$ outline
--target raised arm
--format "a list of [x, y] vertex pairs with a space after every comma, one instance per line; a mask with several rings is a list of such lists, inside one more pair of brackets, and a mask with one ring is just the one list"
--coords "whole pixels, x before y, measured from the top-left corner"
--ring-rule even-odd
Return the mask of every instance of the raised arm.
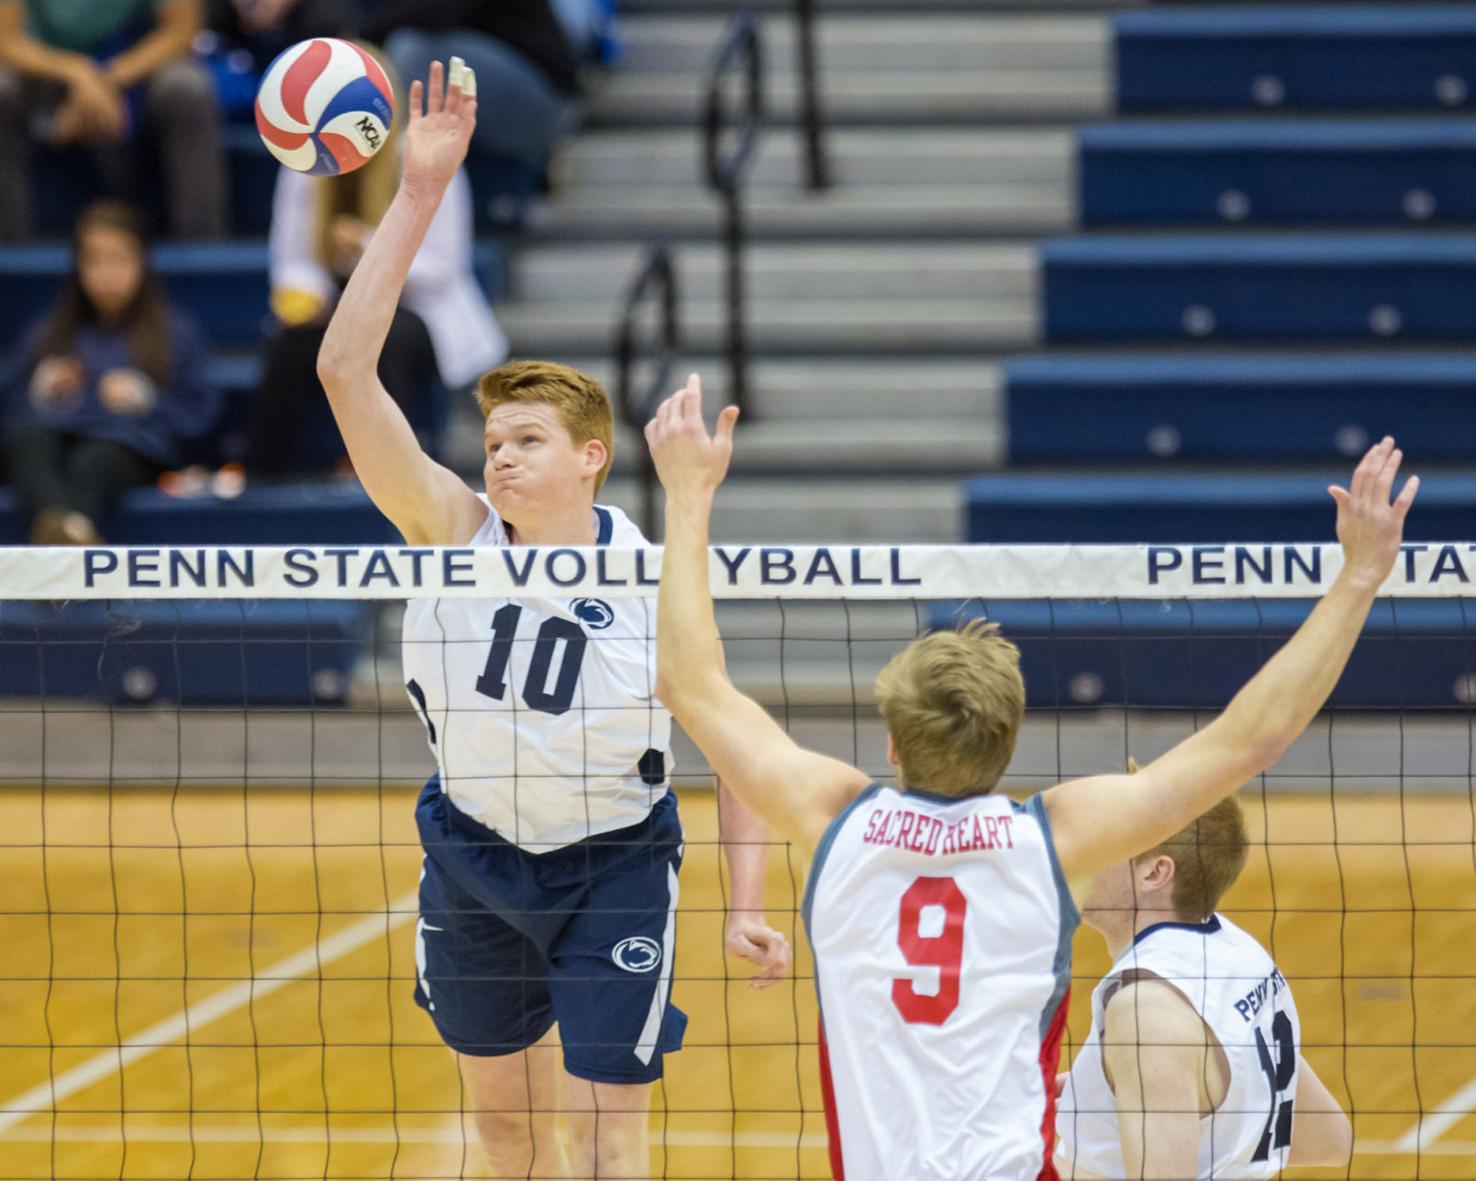
[[1350, 489], [1329, 488], [1337, 504], [1337, 533], [1344, 552], [1344, 568], [1298, 631], [1244, 687], [1216, 720], [1134, 774], [1104, 775], [1065, 782], [1044, 793], [1058, 856], [1079, 901], [1084, 895], [1086, 878], [1100, 870], [1127, 860], [1166, 839], [1256, 775], [1272, 766], [1317, 714], [1340, 678], [1380, 586], [1388, 575], [1399, 550], [1405, 518], [1418, 488], [1418, 476], [1409, 479], [1395, 501], [1389, 500], [1402, 456], [1388, 437], [1370, 449], [1354, 473]]
[[851, 765], [800, 747], [758, 704], [740, 692], [728, 678], [709, 585], [708, 551], [709, 520], [714, 496], [727, 471], [737, 410], [730, 406], [720, 414], [714, 436], [709, 437], [702, 420], [700, 383], [694, 374], [685, 388], [663, 403], [645, 433], [666, 494], [666, 536], [659, 595], [657, 693], [702, 752], [722, 782], [780, 834], [813, 850], [831, 821], [867, 784], [867, 777]]
[[408, 421], [378, 379], [377, 366], [411, 264], [446, 189], [464, 159], [476, 117], [475, 85], [454, 58], [451, 85], [443, 89], [442, 63], [433, 63], [428, 88], [417, 81], [411, 87], [400, 188], [353, 272], [331, 320], [319, 354], [318, 372], [357, 476], [376, 505], [412, 544], [460, 544], [470, 539], [486, 518], [486, 507], [460, 478], [425, 455]]

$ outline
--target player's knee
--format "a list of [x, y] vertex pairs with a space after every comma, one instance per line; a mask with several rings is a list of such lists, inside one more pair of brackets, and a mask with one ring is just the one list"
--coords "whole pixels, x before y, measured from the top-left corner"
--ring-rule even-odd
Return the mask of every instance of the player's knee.
[[626, 1112], [610, 1113], [601, 1111], [596, 1120], [594, 1151], [595, 1178], [605, 1179], [645, 1177], [648, 1170], [648, 1118], [644, 1113]]
[[[526, 1176], [544, 1137], [538, 1134], [544, 1130], [537, 1127], [538, 1118], [525, 1111], [482, 1110], [476, 1113], [475, 1121], [481, 1143], [496, 1176]], [[556, 1135], [552, 1128], [548, 1132]]]

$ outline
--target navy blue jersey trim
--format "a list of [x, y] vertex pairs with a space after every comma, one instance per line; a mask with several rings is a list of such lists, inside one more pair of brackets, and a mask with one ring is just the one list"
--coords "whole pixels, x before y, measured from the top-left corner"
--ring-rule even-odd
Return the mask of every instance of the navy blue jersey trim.
[[427, 728], [431, 745], [435, 746], [437, 742], [437, 734], [435, 726], [429, 715], [426, 697], [421, 687], [414, 678], [407, 682], [407, 689], [418, 708], [422, 719]]
[[842, 809], [824, 832], [813, 857], [802, 903], [802, 915], [812, 947], [814, 942], [811, 932], [812, 905], [818, 881], [826, 858], [840, 829], [852, 813], [865, 802], [875, 797], [882, 789], [881, 785], [871, 784]]
[[1210, 919], [1202, 923], [1192, 923], [1172, 921], [1167, 921], [1153, 924], [1145, 928], [1134, 936], [1133, 943], [1135, 947], [1141, 943], [1151, 934], [1157, 931], [1167, 929], [1178, 929], [1206, 935], [1214, 934], [1221, 929], [1221, 922], [1218, 915], [1212, 915]]
[[609, 545], [613, 532], [613, 519], [611, 513], [605, 508], [598, 506], [593, 506], [597, 525], [597, 533], [596, 544], [602, 546]]

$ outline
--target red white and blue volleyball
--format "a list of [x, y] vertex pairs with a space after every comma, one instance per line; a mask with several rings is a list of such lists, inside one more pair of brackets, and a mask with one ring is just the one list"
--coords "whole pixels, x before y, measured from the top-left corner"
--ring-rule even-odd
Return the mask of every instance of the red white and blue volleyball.
[[256, 126], [269, 151], [285, 166], [304, 173], [329, 176], [344, 174], [363, 166], [385, 145], [394, 119], [393, 91], [383, 68], [366, 50], [351, 42], [330, 37], [299, 42], [281, 53], [268, 67], [259, 88], [255, 106]]

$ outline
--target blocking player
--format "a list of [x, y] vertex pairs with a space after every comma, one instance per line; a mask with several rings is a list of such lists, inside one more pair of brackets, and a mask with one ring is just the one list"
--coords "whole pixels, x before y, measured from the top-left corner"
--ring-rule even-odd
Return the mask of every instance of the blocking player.
[[920, 638], [892, 659], [876, 680], [897, 787], [877, 785], [853, 765], [801, 748], [727, 677], [709, 589], [708, 524], [714, 495], [728, 468], [736, 409], [723, 410], [711, 437], [703, 424], [696, 376], [657, 412], [645, 433], [668, 498], [658, 617], [658, 693], [725, 782], [782, 834], [815, 852], [804, 901], [822, 1017], [821, 1054], [835, 1177], [1015, 1181], [1056, 1176], [1052, 1160], [1055, 1077], [1070, 977], [1070, 939], [1094, 875], [1156, 846], [1278, 759], [1320, 709], [1341, 673], [1377, 592], [1393, 565], [1417, 479], [1389, 500], [1401, 457], [1389, 438], [1371, 448], [1354, 473], [1351, 489], [1332, 488], [1345, 566], [1303, 625], [1214, 721], [1135, 774], [1109, 774], [1064, 782], [1019, 804], [994, 792], [1010, 760], [1025, 704], [1017, 650], [988, 624]]
[[1246, 863], [1248, 844], [1240, 803], [1231, 795], [1155, 848], [1095, 876], [1082, 907], [1082, 920], [1104, 936], [1114, 963], [1092, 994], [1092, 1028], [1063, 1083], [1056, 1120], [1058, 1167], [1062, 1177], [1082, 1181], [1110, 1178], [1270, 1178], [1295, 1165], [1345, 1166], [1352, 1150], [1351, 1123], [1301, 1053], [1300, 1023], [1292, 991], [1265, 948], [1215, 909]]
[[[686, 1019], [671, 1001], [674, 922], [684, 838], [669, 780], [669, 715], [654, 696], [654, 605], [649, 599], [414, 600], [404, 621], [404, 675], [439, 768], [419, 798], [417, 819], [424, 850], [416, 949], [418, 1001], [457, 1055], [495, 1176], [647, 1177], [647, 1115], [652, 1081], [661, 1076], [663, 1055], [679, 1048]], [[641, 533], [619, 510], [594, 504], [612, 460], [610, 401], [596, 382], [569, 367], [543, 362], [512, 363], [484, 376], [477, 395], [485, 416], [485, 494], [477, 493], [422, 452], [410, 427], [377, 378], [376, 365], [408, 268], [447, 187], [463, 160], [476, 118], [475, 79], [454, 59], [448, 88], [439, 62], [411, 91], [400, 188], [343, 294], [322, 345], [318, 369], [356, 473], [373, 500], [412, 545], [640, 545]], [[759, 964], [764, 982], [780, 977], [788, 964], [788, 943], [761, 920], [763, 826], [725, 802], [734, 895], [727, 931], [729, 948]], [[561, 1107], [571, 1134], [565, 1143], [557, 1131]]]

